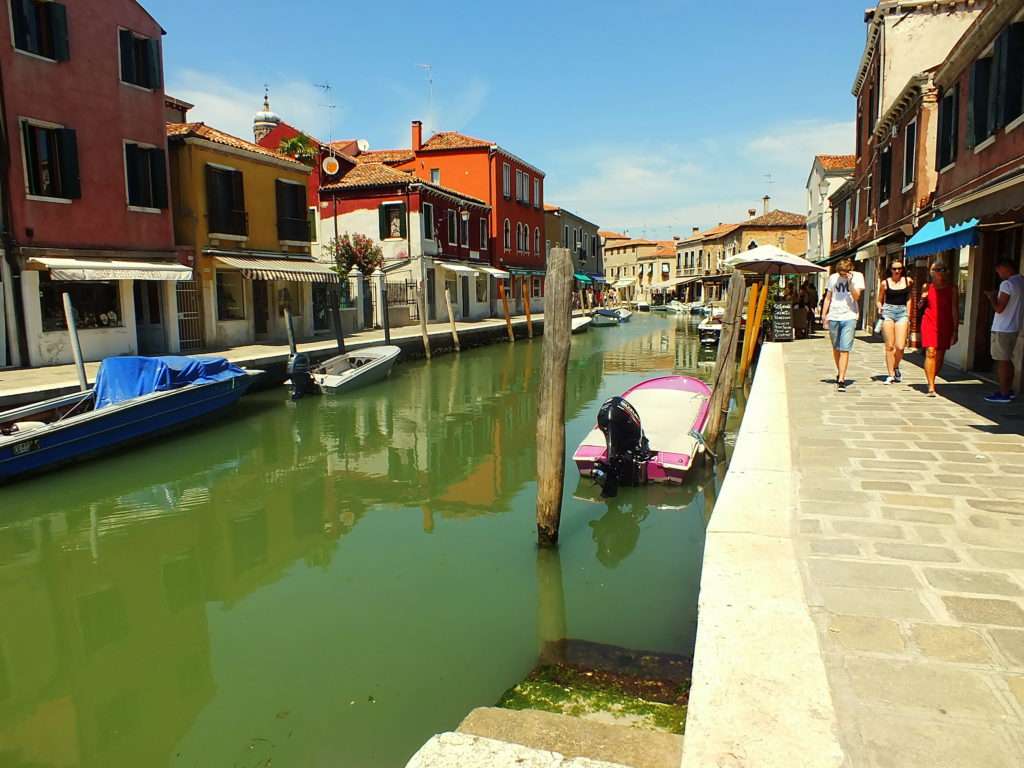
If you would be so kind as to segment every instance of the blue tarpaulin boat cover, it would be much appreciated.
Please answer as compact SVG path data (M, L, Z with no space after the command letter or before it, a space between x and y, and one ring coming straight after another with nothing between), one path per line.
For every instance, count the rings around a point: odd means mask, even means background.
M192 384L203 384L246 375L245 371L220 357L163 356L159 357L126 356L103 359L95 383L95 408L98 409L151 393L171 390Z
M907 241L904 247L908 258L924 257L941 252L945 250L958 249L965 245L974 245L977 241L977 219L972 219L948 228L942 216L927 223Z

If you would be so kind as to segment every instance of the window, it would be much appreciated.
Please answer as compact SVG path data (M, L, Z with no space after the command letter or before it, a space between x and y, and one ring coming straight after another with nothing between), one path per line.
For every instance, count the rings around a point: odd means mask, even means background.
M479 246L481 251L488 251L489 233L488 222L487 218L481 218L479 222L479 238L480 236Z
M319 240L317 213L317 208L314 206L309 206L307 216L309 231L309 241L316 244Z
M475 293L477 303L484 304L488 302L488 282L487 275L478 275L475 280Z
M507 163L503 163L502 171L503 189L503 195L506 199L510 198L511 192L510 186L511 184L511 169L510 164L506 162Z
M431 183L439 185L441 182L441 170L437 168L432 168L430 171L430 179Z
M379 240L406 238L407 234L406 223L406 208L404 203L398 202L382 203L378 208L379 226Z
M854 229L859 225L860 219L860 206L861 190L858 188L856 192L853 220Z
M917 131L917 121L913 120L906 127L904 132L905 138L904 142L903 183L904 191L914 184L916 176L916 153Z
M425 240L433 240L435 236L434 208L432 203L422 203L422 211L421 215L422 221L422 233Z
M244 198L243 175L241 171L206 165L207 209L209 232L213 234L223 234L239 236L247 236L247 218Z
M464 247L469 248L469 218L467 214L464 218L460 215L459 221L460 239L460 244Z
M997 84L1000 98L1001 125L1009 125L1024 112L1024 22L1011 24L1002 31L995 41L995 56L999 75Z
M137 35L129 30L121 29L119 35L121 81L148 89L158 89L162 84L162 71L159 40Z
M851 231L851 220L852 210L851 199L847 198L844 202L844 235L849 235Z
M511 226L509 220L505 218L503 228L503 246L504 250L511 250Z
M68 293L71 299L77 326L80 330L123 326L120 304L119 287L117 281L52 281L48 272L39 272L39 293L43 332L67 330L66 319L64 314L62 293Z
M881 151L879 162L879 206L885 204L890 198L892 170L891 144Z
M75 199L81 196L80 189L77 144L75 131L67 128L38 125L27 121L22 121L22 134L27 181L27 193L36 196L65 199Z
M993 56L976 60L971 67L967 110L967 147L972 148L981 143L995 132L996 94L993 87L998 82L993 77Z
M11 0L12 20L15 49L57 61L69 60L69 54L66 9L63 4L38 0Z
M218 270L216 274L217 321L245 320L244 282L240 272Z
M151 209L167 209L167 185L165 152L159 149L126 142L124 146L128 206ZM305 227L305 214L302 219Z
M541 204L540 199L540 178L534 178L533 183L533 203L534 207L539 208Z
M276 202L278 239L284 241L309 242L309 229L307 217L306 185L278 179L276 183Z
M539 227L534 229L534 253L539 256L541 252L540 241L541 243L541 237Z
M563 232L563 247L568 248L570 247L569 236L569 229L568 225L564 225Z
M456 211L448 209L446 213L447 227L447 240L450 245L457 245L457 228Z
M953 89L943 94L940 102L937 144L939 170L944 169L955 162L958 148L959 92L959 86L954 86Z
M877 109L875 97L875 92L873 87L870 87L868 93L868 132L869 134L873 132L876 124L877 113Z
M541 293L542 281L540 277L536 276L532 278L532 297L540 297Z
M856 120L856 157L860 158L862 152L863 134L863 117L862 110L858 108Z

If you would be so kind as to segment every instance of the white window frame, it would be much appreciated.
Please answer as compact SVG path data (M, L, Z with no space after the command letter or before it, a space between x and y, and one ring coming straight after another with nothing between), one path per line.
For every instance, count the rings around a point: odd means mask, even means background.
M503 162L502 171L503 195L506 199L511 197L511 165L507 162Z
M535 208L540 208L540 181L539 177L533 177L533 204Z
M161 78L162 81L165 74L163 71L163 61L162 40L146 35L137 32L129 27L119 26L116 29L116 45L117 57L118 79L122 85L148 93L154 93L157 89L145 87L122 79L121 64L121 47L120 32L125 31L130 32L135 38L147 40L158 39L160 60Z
M421 229L422 237L427 240L432 240L436 239L436 233L434 230L434 207L433 203L424 201L421 206ZM429 209L429 216L426 210Z
M511 251L511 223L509 219L505 217L503 227L503 250L507 251Z
M430 168L430 179L432 184L439 185L441 184L441 168ZM436 179L434 178L436 173Z
M563 228L563 247L568 248L570 247L569 240L569 235L570 229L567 223Z
M487 217L481 217L479 220L479 233L480 239L479 246L479 250L483 252L488 251L489 231L488 221Z
M539 227L535 227L534 232L534 251L535 255L540 255L541 252L540 247L540 231Z
M452 209L446 209L446 226L447 230L446 235L448 244L454 246L458 245L459 232L458 219L456 212ZM455 239L452 241L452 230L453 232L452 221L455 225L454 227Z
M127 166L127 145L132 144L143 149L161 149L155 145L145 142L136 141L128 139L122 139L122 157L124 172L124 187L126 207L129 211L152 214L162 214L162 209L143 206L132 206L129 201L129 196Z
M911 189L916 181L917 143L918 145L918 121L916 117L908 122L904 130L904 144L902 178L902 183L901 192L905 193ZM911 167L915 177L908 181L907 176L907 152L912 148L914 154L912 166ZM914 128L914 141L912 145L907 141L909 129L912 125Z
M66 125L22 116L18 116L17 120L19 137L22 148L23 181L24 185L25 199L36 202L45 202L63 204L70 204L74 201L69 198L54 197L45 195L35 195L30 192L31 187L29 177L27 161L27 147L24 139L25 133L22 127L25 124L44 129L57 130L66 128Z

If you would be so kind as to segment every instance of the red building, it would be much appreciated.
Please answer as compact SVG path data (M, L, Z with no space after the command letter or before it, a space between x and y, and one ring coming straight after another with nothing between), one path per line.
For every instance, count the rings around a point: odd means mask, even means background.
M4 307L0 339L0 364L38 365L71 362L60 295L70 293L77 313L84 355L90 360L123 353L173 351L177 344L175 282L192 274L190 268L177 266L168 197L161 39L164 31L135 0L108 0L104 2L20 0L4 3L0 34L0 69L3 73L4 172L1 185L5 211L4 256L0 277Z

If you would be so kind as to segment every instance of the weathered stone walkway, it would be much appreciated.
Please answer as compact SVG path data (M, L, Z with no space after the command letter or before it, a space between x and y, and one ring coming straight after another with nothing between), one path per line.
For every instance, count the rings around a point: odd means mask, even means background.
M904 363L904 384L887 386L871 378L885 373L880 344L856 343L848 378L856 381L843 395L824 382L834 371L825 339L783 345L797 495L797 549L807 597L817 628L843 748L853 766L974 766L996 768L1024 765L1024 437L1024 406L989 406L980 398L993 387L967 379L939 385L940 398L925 398L923 370Z
M844 395L827 382L835 375L825 338L765 346L731 467L709 526L702 585L694 679L684 745L683 766L867 766L871 768L1003 768L1024 763L1024 403L998 407L982 401L992 385L962 376L939 382L940 398L925 398L923 371L912 362L903 363L904 384L887 386L874 379L884 373L881 345L857 340Z

